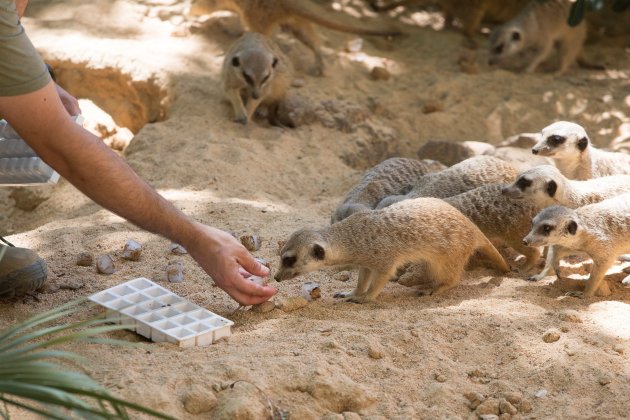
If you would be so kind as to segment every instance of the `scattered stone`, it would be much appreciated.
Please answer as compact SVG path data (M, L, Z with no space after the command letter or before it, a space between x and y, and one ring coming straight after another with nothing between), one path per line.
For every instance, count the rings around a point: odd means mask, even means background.
M478 416L487 415L494 415L498 417L500 413L499 406L499 400L495 398L489 398L484 401L476 408L475 412Z
M391 75L391 74L385 67L379 66L375 66L377 67L372 68L370 75L373 80L381 80L386 81L390 79Z
M419 337L420 334L419 333L417 330L411 330L410 333L413 337Z
M490 378L486 377L489 376L484 372L480 371L479 369L475 369L475 370L468 372L468 376L471 381L482 384L486 384L490 382Z
M77 290L84 287L85 285L84 283L74 282L69 282L67 283L63 283L59 284L58 288L60 289L71 290Z
M600 385L605 386L611 383L611 378L607 376L600 377L598 381Z
M305 79L301 78L296 78L292 80L291 86L295 88L300 88L306 85Z
M38 292L45 294L52 294L57 293L60 289L59 285L50 282L46 282L39 290L38 288Z
M375 343L371 343L368 347L368 354L370 358L378 360L383 358L385 353L383 347L379 344Z
M569 327L565 325L564 325L560 327L560 331L564 333L566 333L570 331Z
M177 255L184 255L188 253L186 249L182 246L179 244L175 243L171 243L169 246L169 251L174 254Z
M182 263L178 261L170 262L166 268L167 280L172 283L180 283L184 281L184 267Z
M613 347L613 349L614 351L619 354L622 355L624 354L624 347L622 345L618 344Z
M77 257L77 265L83 267L90 267L93 263L94 265L94 257L88 252L81 252Z
M127 260L134 261L138 261L140 258L142 250L142 245L132 239L129 239L125 245L123 251L122 258Z
M321 291L318 283L314 282L305 282L302 287L302 296L308 301L315 300L321 298Z
M423 114L427 114L444 111L444 105L441 101L437 100L430 100L425 103L422 108L422 112Z
M270 301L267 301L260 304L254 305L253 305L251 310L256 313L266 313L271 311L275 309L275 303Z
M106 254L107 255L102 255L97 258L96 265L97 272L103 274L113 274L115 271L114 261L113 261L112 257Z
M485 414L477 416L482 420L498 420L499 418L499 416L494 414Z
M218 383L214 383L212 386L212 389L216 392L218 393L219 392L222 390L221 387L222 386Z
M505 414L506 413L511 415L515 415L518 411L516 407L510 403L507 399L501 399L499 403L499 409L501 414Z
M358 413L354 412L349 412L347 411L342 413L343 417L344 420L360 420L362 419L360 415Z
M363 46L363 39L361 38L355 38L348 41L347 42L345 48L346 51L352 53L360 52Z
M299 297L279 298L275 303L275 307L285 312L290 312L307 306L308 302L307 300L300 296Z
M556 329L551 329L547 331L546 331L543 336L543 341L547 343L552 343L557 341L560 339L561 333Z
M499 420L511 420L513 416L507 413L504 413L499 416Z
M627 276L621 281L622 285L626 286L626 287L630 286L630 275Z
M581 323L583 322L578 312L574 310L568 310L561 312L559 315L560 320L562 321L576 323Z
M530 413L532 410L532 406L530 401L525 399L523 399L521 403L519 408L522 413Z
M520 406L521 403L523 399L521 394L517 392L509 392L505 394L505 398L508 402L517 407Z
M257 251L259 250L261 246L261 241L260 239L257 235L248 234L240 236L240 241L243 246L249 251L252 252Z
M350 277L350 273L347 271L342 271L338 273L336 273L333 277L334 279L338 281L345 282L349 281Z
M267 277L251 276L247 279L261 286L265 286L268 284L269 280L269 278Z
M469 402L469 409L474 410L486 399L484 395L480 393L474 392L469 392L463 395Z
M429 140L418 149L417 153L418 159L430 159L438 161L447 166L451 166L464 160L477 155L478 153L478 149L468 144L438 140Z
M183 401L185 410L191 414L199 414L208 412L215 408L217 404L217 399L213 391L207 390L200 386L195 386L184 395Z
M575 349L571 348L566 348L565 351L568 356L574 356L576 353Z
M444 375L440 373L435 373L434 375L434 379L438 382L443 383L447 381L447 377Z
M536 398L542 398L548 395L548 391L545 389L541 389L535 392L537 393L534 394Z
M218 420L249 419L266 419L271 417L268 404L262 392L257 389L254 385L246 383L238 383L232 388L228 388L219 394L216 406L212 413L212 419Z

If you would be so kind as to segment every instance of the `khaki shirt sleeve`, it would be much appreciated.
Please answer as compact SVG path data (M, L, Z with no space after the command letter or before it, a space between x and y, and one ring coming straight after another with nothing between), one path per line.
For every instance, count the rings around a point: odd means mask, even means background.
M14 0L0 0L0 96L14 96L33 92L45 86L51 79L43 61L28 38L17 16Z

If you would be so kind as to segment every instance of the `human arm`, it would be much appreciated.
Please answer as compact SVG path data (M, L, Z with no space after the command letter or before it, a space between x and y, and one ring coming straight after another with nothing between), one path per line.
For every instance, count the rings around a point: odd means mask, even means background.
M97 203L142 228L161 235L183 245L204 270L213 278L216 284L241 304L249 305L266 301L277 291L273 288L260 286L244 278L238 271L241 266L247 271L258 276L268 276L268 269L255 260L237 240L225 232L192 221L137 176L130 167L98 138L74 123L64 108L52 80L41 89L22 95L0 97L0 113L35 151L46 162L81 191Z

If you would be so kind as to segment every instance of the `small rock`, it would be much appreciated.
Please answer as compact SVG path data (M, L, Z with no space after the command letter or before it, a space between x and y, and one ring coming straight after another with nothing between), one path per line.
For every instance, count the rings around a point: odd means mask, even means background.
M560 320L562 321L574 323L581 323L583 322L578 312L573 310L568 310L561 312L559 315Z
M342 271L338 273L336 273L333 277L334 279L338 281L345 282L349 281L350 277L350 273L347 271Z
M500 413L499 406L499 400L495 398L489 398L481 403L476 409L475 412L478 416L487 415L494 415L498 417Z
M70 282L66 283L63 283L59 284L59 289L72 290L77 290L84 287L85 285L84 283L74 282Z
M566 333L570 331L569 327L565 325L564 325L560 327L560 331L564 333Z
M494 414L482 414L484 415L479 415L479 419L484 420L498 420L499 418L499 416Z
M520 393L516 392L509 392L505 394L505 398L508 402L517 407L521 405L522 400L522 396Z
M267 277L251 276L247 279L261 286L265 286L268 284L269 280L269 278Z
M276 301L275 306L279 309L285 312L290 312L307 306L308 302L307 300L300 296L298 297L281 298Z
M469 392L463 395L469 402L469 409L474 410L486 399L484 395L480 393L474 392Z
M622 271L627 274L630 274L630 266L624 267ZM623 280L627 280L628 279L627 277ZM630 283L630 280L628 280L629 281Z
M532 410L531 402L529 400L523 399L521 403L519 408L522 413L530 413Z
M372 79L375 80L385 80L383 81L389 80L391 74L385 67L377 66L372 69L370 74Z
M573 348L566 348L565 351L568 356L574 356L576 353L575 349Z
M605 376L600 378L599 377L598 383L603 386L607 385L611 383L611 381L610 377Z
M363 39L361 38L355 38L350 40L346 43L345 50L348 52L355 53L361 51L361 50L363 46Z
M447 377L444 375L439 373L435 373L434 375L434 379L438 382L443 383L447 381Z
M513 416L508 413L504 413L499 416L499 420L511 420Z
M422 113L424 114L428 114L436 112L440 112L444 111L444 107L443 102L435 100L431 100L433 101L428 101L423 105L422 109Z
M52 294L56 293L60 290L60 286L56 284L48 282L47 282L39 289L38 290L39 292L45 294Z
M361 416L358 413L354 412L343 412L342 414L344 420L361 420Z
M625 287L630 286L630 275L627 276L623 279L621 283L623 284L621 285L627 286ZM624 271L625 273L625 270Z
M515 415L518 411L517 408L508 401L505 399L501 399L499 405L499 409L501 414L505 414L506 413L511 415Z
M212 389L216 392L218 393L219 392L222 390L221 387L222 386L218 383L214 383L212 386Z
M183 400L185 410L191 414L199 414L211 411L217 404L217 399L213 392L205 389L199 386L196 386L185 394Z
M419 337L420 335L418 331L416 330L411 330L410 333L413 337Z
M132 261L138 261L140 258L142 250L142 245L132 239L129 239L125 245L123 250L122 257L124 259Z
M305 282L302 287L302 295L306 300L310 301L318 299L321 297L321 291L318 283L314 282Z
M241 244L249 251L252 252L257 251L259 250L261 246L261 242L260 238L256 235L247 234L241 236L240 239Z
M114 274L115 270L114 262L111 256L107 255L102 255L97 258L96 265L97 272L103 274Z
M618 344L613 347L613 349L614 351L619 354L622 355L624 354L624 347L622 345Z
M547 331L546 331L543 336L543 341L547 343L551 343L555 342L559 340L561 335L560 331L559 331L555 329L551 329Z
M536 390L535 397L540 398L542 398L548 395L548 391L545 389L541 389L537 391Z
M378 344L373 343L368 346L368 354L370 358L378 360L383 358L384 356L384 349Z
M172 283L180 283L184 281L184 267L182 263L178 261L170 262L166 268L167 280Z
M267 301L260 304L254 305L253 305L251 310L256 313L266 313L271 311L275 309L275 303L270 301Z
M169 251L174 254L179 255L184 255L188 253L186 249L182 246L179 244L175 243L171 243L169 246Z
M76 265L81 266L87 267L92 265L93 263L93 256L91 253L87 252L81 252L77 257L76 261Z

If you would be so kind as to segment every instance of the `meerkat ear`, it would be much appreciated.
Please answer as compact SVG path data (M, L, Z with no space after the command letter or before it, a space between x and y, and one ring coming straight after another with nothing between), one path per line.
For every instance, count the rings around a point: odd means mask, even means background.
M569 222L566 228L567 232L568 232L572 235L575 235L578 227L576 222L572 220L572 221Z
M546 190L548 194L550 197L554 197L555 194L557 190L557 184L555 181L551 180L547 185L547 189Z
M273 60L272 64L272 68L275 68L277 66L278 62L278 58L274 57Z
M236 56L232 58L232 64L235 68L236 67L240 66L240 61L238 57Z
M519 41L521 38L521 33L518 31L513 31L511 35L511 39L514 41Z
M587 148L589 141L587 137L582 137L584 138L579 139L577 143L577 146L580 151L584 151Z
M325 252L324 248L320 245L316 243L313 247L312 252L312 256L316 259L320 260L324 260L325 258Z

